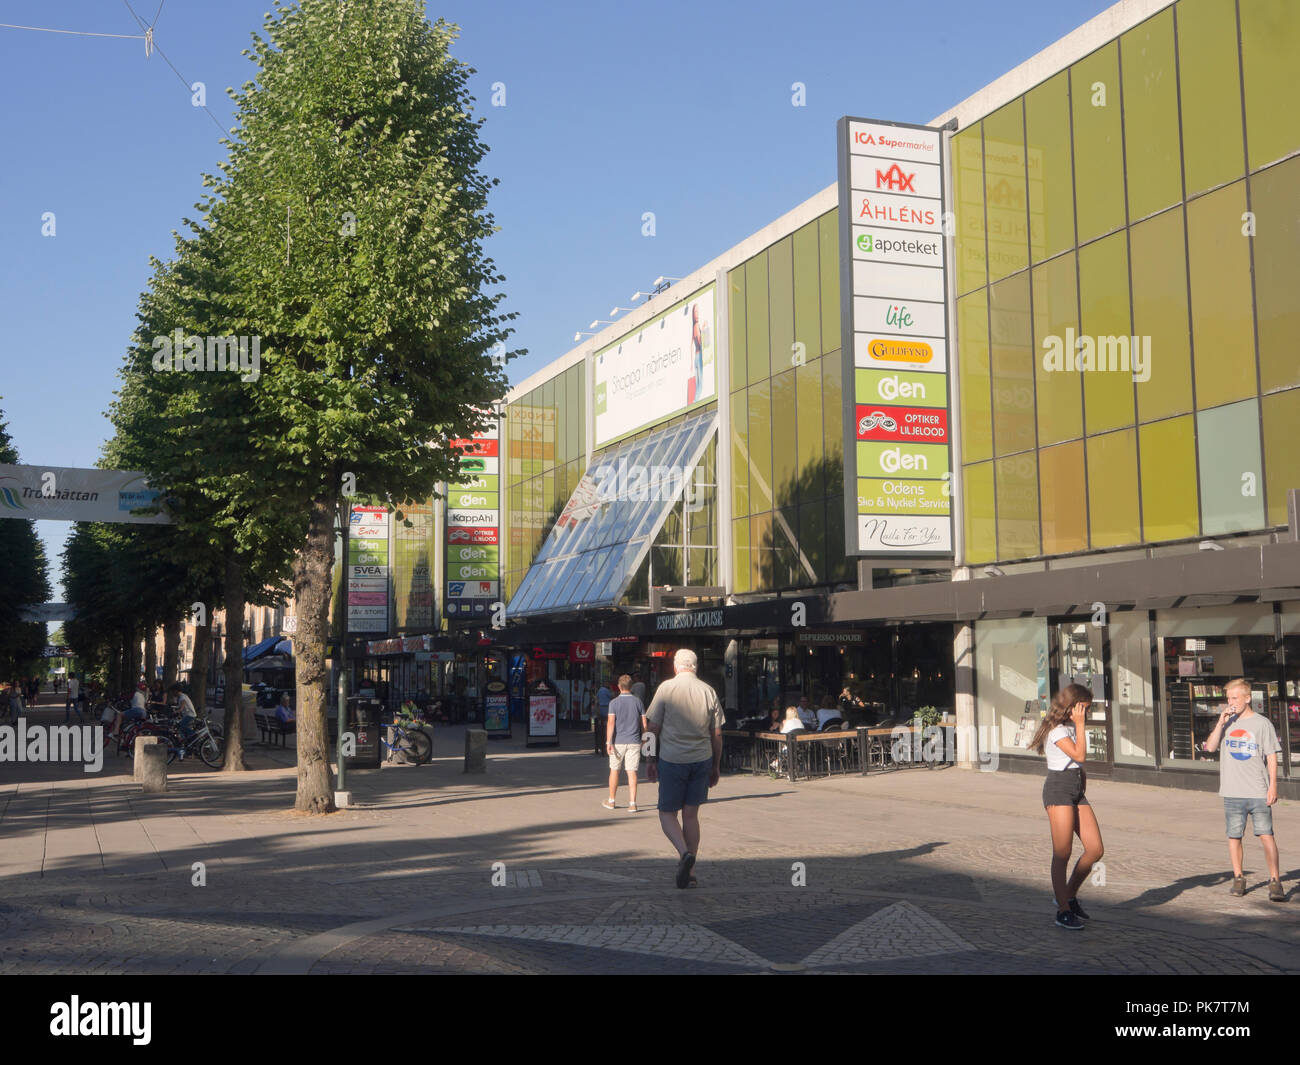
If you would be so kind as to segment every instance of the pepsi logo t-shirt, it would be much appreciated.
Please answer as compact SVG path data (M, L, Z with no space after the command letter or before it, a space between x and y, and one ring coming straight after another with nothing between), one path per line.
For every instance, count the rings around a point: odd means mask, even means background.
M1280 744L1272 723L1261 715L1253 714L1248 717L1239 718L1227 727L1220 745L1220 760L1221 780L1219 793L1222 797L1266 799L1268 786L1267 756L1280 752Z

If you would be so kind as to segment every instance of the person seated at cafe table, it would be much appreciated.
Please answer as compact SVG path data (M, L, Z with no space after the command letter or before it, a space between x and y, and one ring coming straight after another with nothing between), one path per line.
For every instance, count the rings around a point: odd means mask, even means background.
M800 698L797 709L797 714L807 728L814 729L818 727L816 710L812 707L809 697L805 695Z
M771 732L781 732L785 714L777 704L770 709L768 718L764 726L764 731Z
M842 720L844 715L836 703L835 699L828 693L822 700L822 707L816 711L817 726L820 730L831 720Z
M792 706L787 708L784 722L781 728L783 734L807 728L804 722L797 707Z

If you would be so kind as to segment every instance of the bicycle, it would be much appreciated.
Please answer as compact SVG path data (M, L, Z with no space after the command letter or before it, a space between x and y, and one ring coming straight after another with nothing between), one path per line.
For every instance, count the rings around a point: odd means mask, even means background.
M381 726L380 742L387 751L386 760L391 761L396 753L400 753L409 758L414 764L421 765L428 763L432 757L432 742L427 733L407 726L398 721ZM385 738L385 733L392 738Z
M168 765L178 757L183 760L187 755L197 754L205 764L212 768L222 768L224 760L224 746L221 738L213 733L211 725L205 715L197 729L187 737L181 735L178 729L166 732L168 748Z

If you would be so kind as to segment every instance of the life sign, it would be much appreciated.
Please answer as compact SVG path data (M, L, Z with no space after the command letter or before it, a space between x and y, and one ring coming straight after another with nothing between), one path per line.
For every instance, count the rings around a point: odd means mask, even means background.
M843 336L852 338L853 359L844 361L844 454L846 546L848 554L897 559L953 557L953 532L949 501L952 473L949 419L947 292L948 227L944 223L944 138L939 129L844 116L838 124L841 309Z

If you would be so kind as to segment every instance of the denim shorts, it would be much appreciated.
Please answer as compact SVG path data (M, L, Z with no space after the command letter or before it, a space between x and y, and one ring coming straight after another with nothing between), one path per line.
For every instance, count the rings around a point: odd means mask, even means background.
M1049 770L1043 785L1042 800L1045 808L1053 805L1090 806L1085 794L1086 784L1086 777L1081 767L1062 770Z
M713 762L710 758L696 763L675 763L659 759L658 764L658 810L675 814L685 806L697 807L706 802Z
M1250 816L1256 837L1273 835L1272 814L1271 809L1264 798L1223 797L1227 834L1229 839L1241 839L1245 831L1246 816Z

